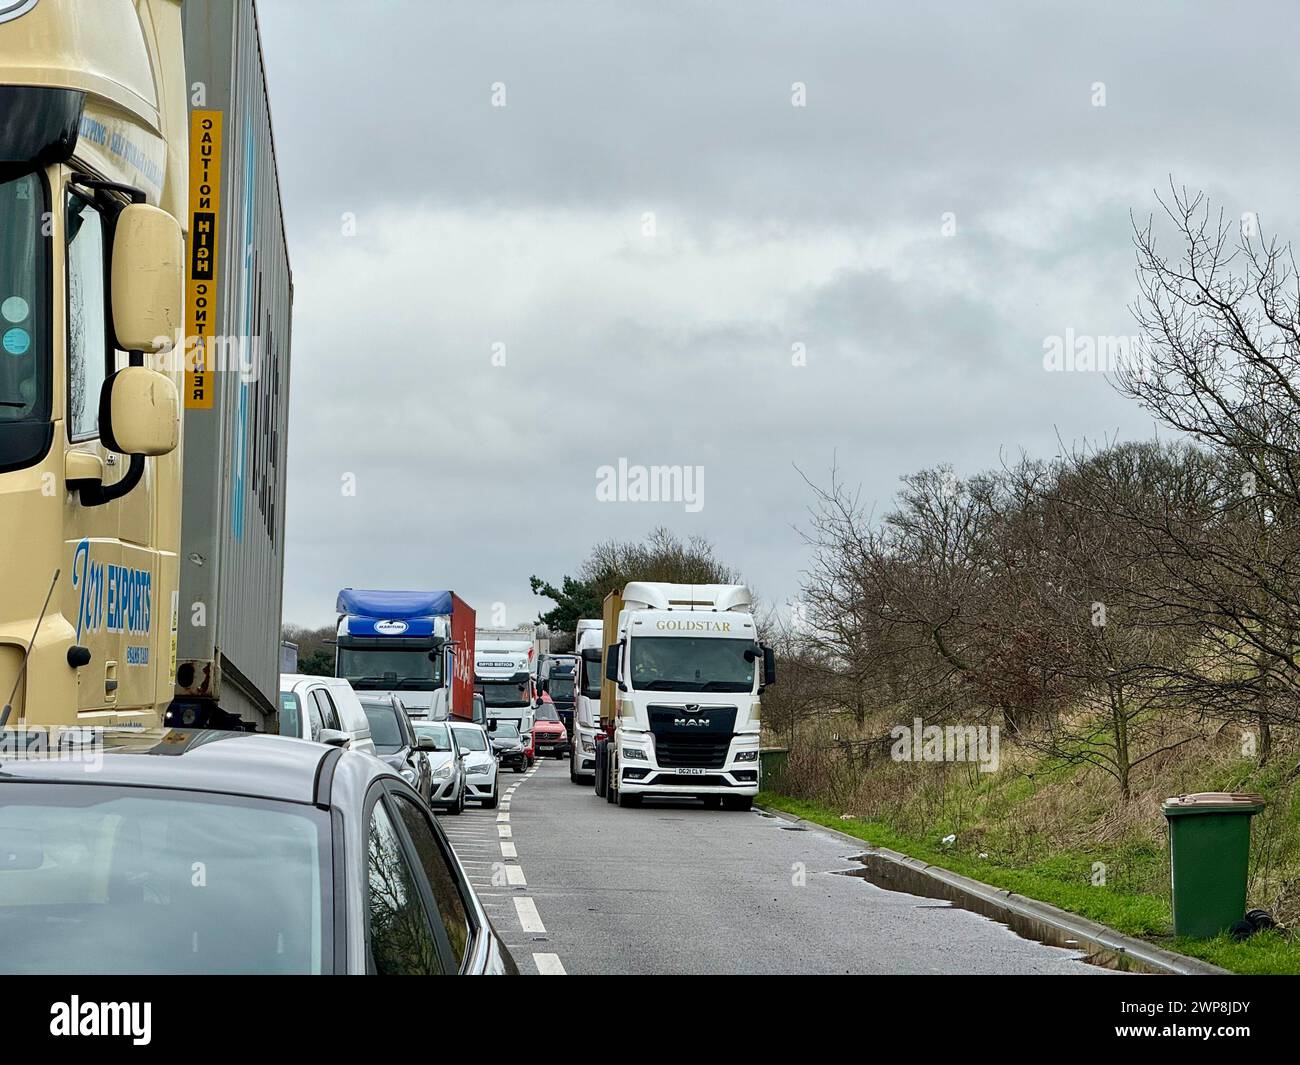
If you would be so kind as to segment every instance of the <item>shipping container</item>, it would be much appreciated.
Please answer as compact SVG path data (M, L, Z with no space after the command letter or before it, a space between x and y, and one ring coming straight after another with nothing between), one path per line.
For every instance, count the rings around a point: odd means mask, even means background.
M271 725L277 706L284 555L286 461L292 286L257 16L253 0L186 0L182 14L191 113L190 184L191 251L187 261L187 337L201 339L191 356L203 356L185 376L182 514L176 667L176 698L217 704L262 729Z
M603 644L601 680L600 714L600 728L607 735L612 734L618 714L618 692L616 683L606 678L609 667L609 647L619 641L618 627L619 617L623 608L623 599L620 591L612 591L606 595L603 604L602 618Z
M474 660L475 653L476 617L474 610L453 593L450 633L452 641L451 676L449 716L473 721Z

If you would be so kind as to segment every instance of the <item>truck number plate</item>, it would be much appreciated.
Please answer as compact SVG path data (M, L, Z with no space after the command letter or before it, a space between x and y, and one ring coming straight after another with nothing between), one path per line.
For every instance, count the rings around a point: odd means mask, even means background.
M697 776L702 776L707 775L706 770L699 768L681 768L675 771L680 775Z

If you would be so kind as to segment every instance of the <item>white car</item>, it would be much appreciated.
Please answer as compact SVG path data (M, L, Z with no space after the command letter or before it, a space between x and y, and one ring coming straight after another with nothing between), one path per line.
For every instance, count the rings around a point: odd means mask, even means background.
M463 811L467 796L464 762L449 730L449 725L443 721L431 721L417 720L411 723L417 737L429 740L433 747L425 752L432 778L428 802L431 807L442 808L453 814L458 814Z
M367 715L349 681L341 678L294 674L280 674L280 734L308 740L330 743L373 754L375 748Z
M497 759L483 727L471 722L447 722L455 736L465 768L465 798L479 801L484 808L491 809L497 807L499 799Z

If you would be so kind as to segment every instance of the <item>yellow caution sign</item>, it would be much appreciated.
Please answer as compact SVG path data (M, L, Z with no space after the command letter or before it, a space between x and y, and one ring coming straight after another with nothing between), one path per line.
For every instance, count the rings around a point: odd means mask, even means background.
M190 245L186 289L187 306L186 341L185 404L186 409L212 409L214 400L214 334L217 306L217 258L221 193L223 113L211 110L194 110L191 116L189 175L189 235Z

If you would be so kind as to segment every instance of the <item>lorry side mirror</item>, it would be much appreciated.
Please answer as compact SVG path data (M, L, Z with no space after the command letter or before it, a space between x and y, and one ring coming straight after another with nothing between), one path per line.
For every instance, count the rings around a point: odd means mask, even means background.
M763 683L764 687L775 684L777 678L776 674L775 657L773 649L768 646L762 646L763 658Z
M607 680L617 683L619 679L618 674L618 656L619 644L614 644L607 647L605 661L605 676Z
M170 346L180 334L183 326L183 242L180 223L161 209L145 203L132 203L122 208L115 220L111 267L111 294L113 327L119 347L130 352L158 352Z
M172 379L159 372L140 366L127 366L113 373L103 384L100 397L99 424L101 437L106 448L124 455L165 455L175 450L179 441L180 412L178 391Z

